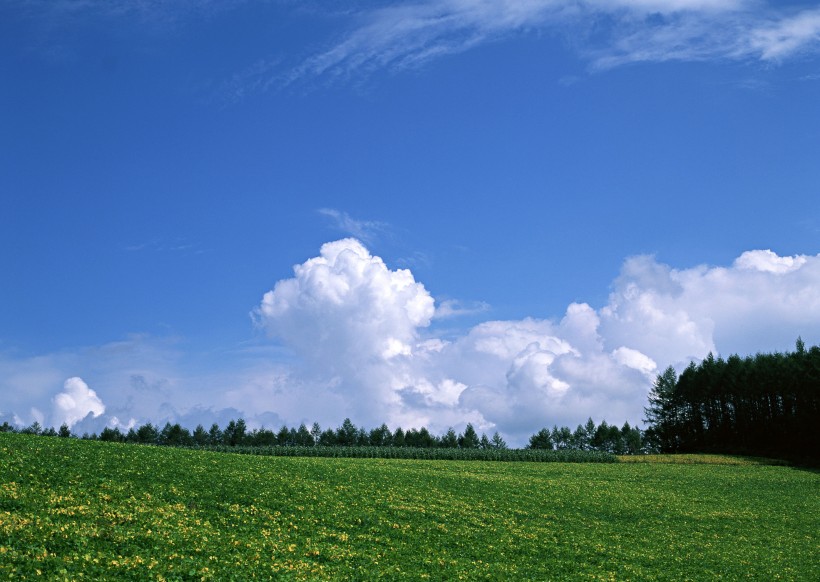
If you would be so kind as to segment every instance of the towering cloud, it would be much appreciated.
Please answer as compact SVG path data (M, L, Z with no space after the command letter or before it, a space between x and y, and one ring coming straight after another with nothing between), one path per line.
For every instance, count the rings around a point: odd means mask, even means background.
M375 422L379 412L385 415L398 404L396 378L402 375L402 362L412 358L418 339L418 330L429 325L434 313L434 300L408 270L389 270L380 258L372 256L360 242L354 239L344 239L323 245L319 256L294 267L294 278L279 281L265 296L256 312L260 324L294 350L306 367L306 373L343 396L353 412Z
M52 417L54 425L60 425L64 423L71 427L88 416L89 414L96 418L105 412L105 406L102 401L92 389L79 377L73 377L65 380L63 391L57 394L53 399L53 408Z
M588 417L613 423L640 422L652 380L669 364L681 367L712 352L723 355L789 349L799 334L809 344L820 344L820 256L781 256L769 250L746 251L727 266L699 266L678 270L648 255L627 258L604 306L571 303L561 317L486 321L458 333L454 319L446 319L448 333L439 333L433 323L438 313L433 297L408 269L392 269L356 239L343 239L323 245L318 255L294 267L293 276L279 281L254 310L255 321L272 337L272 345L249 350L221 370L207 369L194 374L168 355L174 347L142 337L70 357L40 358L25 365L0 355L0 388L6 388L3 412L17 424L39 421L98 431L103 424L190 419L205 423L243 416L254 426L318 421L328 427L348 416L358 425L425 426L438 433L471 422L481 431L499 430L512 445L524 444L528 436L545 426L583 423ZM99 396L81 378L69 378L55 396L55 383L71 369L98 366L102 360L107 368L93 380L106 390ZM455 316L446 303L443 314Z
M264 297L256 312L259 323L298 355L305 367L297 374L304 399L337 399L339 416L349 414L361 423L424 424L437 430L469 420L486 429L496 428L518 441L544 425L580 423L590 416L598 420L639 422L653 378L667 364L682 366L711 352L755 351L794 340L801 333L809 336L820 329L820 257L781 257L770 251L750 251L740 256L731 267L704 267L676 270L646 255L627 259L606 305L597 310L586 304L571 304L560 321L529 318L513 321L489 321L475 326L458 338L446 340L426 330L435 314L434 300L408 270L391 270L354 238L324 244L319 256L295 267L293 278L281 281Z

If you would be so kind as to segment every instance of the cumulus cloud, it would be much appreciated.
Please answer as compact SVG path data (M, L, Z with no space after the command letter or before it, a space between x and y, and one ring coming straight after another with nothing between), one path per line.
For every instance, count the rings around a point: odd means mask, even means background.
M482 428L500 430L517 443L543 425L581 423L589 416L614 422L640 422L653 377L669 364L684 366L689 360L703 358L710 352L770 350L772 339L793 342L799 333L808 338L820 332L820 257L781 257L771 251L749 251L728 267L699 266L679 271L647 255L627 259L606 304L598 309L584 303L571 304L560 321L531 318L480 323L456 338L443 339L426 328L435 314L433 299L408 270L391 270L354 238L325 244L319 255L294 268L294 277L280 282L264 297L255 315L270 333L292 348L306 365L298 391L302 400L330 398L339 405L339 414L357 415L358 422L421 423L437 430L469 420Z
M67 424L70 428L85 418L90 415L95 418L105 413L105 406L94 390L92 390L80 377L73 377L66 380L62 391L53 398L53 407L52 418L55 425Z
M668 365L683 366L712 352L723 355L790 349L799 334L809 345L820 344L820 255L782 256L771 250L750 250L724 266L672 267L649 255L626 258L604 305L571 303L560 317L486 321L465 329L448 327L445 334L434 326L439 308L446 314L453 304L438 303L408 269L393 269L355 238L326 243L315 256L294 267L293 276L280 281L262 297L252 316L271 338L220 357L229 363L219 370L210 360L197 372L174 354L174 342L138 337L87 350L83 354L44 356L20 360L0 352L0 412L18 424L47 420L70 423L74 430L99 431L103 425L127 427L136 422L222 423L243 415L251 426L320 422L324 426L335 426L348 416L358 425L425 426L438 433L471 422L481 431L499 430L512 445L523 445L536 430L553 424L574 426L590 417L612 423L640 422L653 379ZM82 379L71 377L56 396L55 387L78 368L100 394L90 389Z
M634 257L626 261L607 304L600 310L602 334L611 350L623 344L637 349L661 364L680 364L694 358L701 358L711 351L748 353L787 346L800 334L807 336L817 335L820 313L820 258L808 256L780 257L769 249L745 252L729 267L698 266L690 269L678 270L659 263L652 257Z
M294 277L280 281L265 295L255 314L259 323L272 335L294 349L312 375L323 376L340 393L349 394L351 407L363 416L370 418L369 410L376 406L389 407L398 403L395 381L404 361L412 355L418 342L418 330L429 325L434 313L434 301L422 284L416 282L410 271L405 269L389 270L381 258L373 256L357 239L344 239L323 245L319 256L294 267Z
M740 269L781 274L790 272L800 268L807 262L807 256L781 257L770 250L756 250L745 252L735 260L734 265Z

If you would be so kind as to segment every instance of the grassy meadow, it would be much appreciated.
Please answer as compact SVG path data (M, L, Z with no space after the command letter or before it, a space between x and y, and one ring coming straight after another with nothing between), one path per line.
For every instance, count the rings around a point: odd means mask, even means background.
M241 580L254 579L546 579L667 580L702 579L817 580L820 557L820 475L816 472L722 457L689 458L685 463L672 463L668 457L629 463L594 464L263 457L0 433L0 579L28 579Z

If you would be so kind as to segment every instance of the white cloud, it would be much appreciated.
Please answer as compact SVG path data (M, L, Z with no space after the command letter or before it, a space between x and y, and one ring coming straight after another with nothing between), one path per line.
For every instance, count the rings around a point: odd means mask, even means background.
M567 36L595 68L606 68L638 61L658 62L672 60L745 60L778 61L798 53L817 52L820 44L820 9L798 11L775 4L744 0L532 0L526 2L510 0L431 0L397 4L359 12L354 28L340 42L306 60L291 73L289 80L318 75L340 78L386 69L398 70L420 66L445 55L463 52L482 44L533 31L545 31Z
M89 415L96 418L105 412L105 406L94 390L90 389L86 383L78 376L65 380L63 391L59 393L53 398L52 421L55 426L65 423L70 428Z
M381 421L391 419L391 412L398 412L405 362L412 354L419 341L419 329L429 325L434 313L434 300L407 269L389 270L380 257L372 256L360 242L354 239L345 239L323 245L319 256L294 267L294 278L279 281L265 296L255 314L259 323L271 334L293 349L305 365L307 375L342 398L351 412L370 422L380 422L378 414L385 414Z
M637 350L623 346L613 350L612 355L615 361L624 366L637 370L646 374L654 374L658 369L656 362L649 357Z
M386 223L378 221L371 221L354 219L346 212L328 208L322 208L317 211L323 215L331 218L336 229L344 233L367 243L372 242L375 237L386 232L389 226Z
M808 338L816 335L820 325L820 256L781 257L770 251L749 251L741 255L730 268L701 266L677 271L648 257L638 257L627 260L607 305L601 311L602 333L610 350L625 345L639 350L663 366L705 356L710 351L752 353L759 350L783 349L791 345L799 333Z
M53 422L71 422L75 430L98 430L104 424L126 427L136 422L222 423L243 415L252 426L319 421L323 426L335 426L348 415L357 425L426 426L437 433L472 422L480 431L500 430L511 444L520 445L541 426L582 424L588 417L613 423L640 422L653 377L669 364L681 367L711 351L724 355L790 349L799 334L810 345L820 344L820 255L781 256L771 250L748 250L727 266L697 266L678 270L648 255L626 259L605 306L571 303L560 320L532 318L484 322L460 332L449 327L445 336L430 326L437 312L433 297L409 270L390 268L356 239L346 239L324 244L318 255L294 267L294 276L280 281L264 296L253 315L274 340L207 357L195 368L174 341L138 336L96 348L26 359L0 353L0 411L22 424L45 418L41 411L50 409ZM93 391L81 380L72 377L55 397L55 386L78 370L98 391Z
M278 282L272 291L265 294L257 313L260 323L272 334L299 348L302 354L321 352L343 353L350 357L360 353L367 358L383 354L396 344L409 345L415 342L418 328L428 326L434 312L434 300L420 283L416 282L408 269L389 270L381 258L372 256L360 242L354 239L345 239L323 245L319 256L293 268L296 277Z
M753 30L751 35L750 46L759 53L761 58L768 61L777 61L791 56L796 53L812 50L816 51L820 45L820 9L816 8L798 13L794 15L775 20L770 24L757 27Z
M323 384L316 376L302 386L306 394L332 394L363 422L420 422L439 430L454 419L472 419L478 426L498 428L518 443L543 425L581 423L589 416L599 420L640 422L651 382L660 369L670 364L683 365L712 351L747 353L791 344L797 336L820 337L820 257L781 257L770 251L751 251L740 256L730 268L702 266L678 271L646 255L627 259L606 305L597 310L586 304L571 304L560 322L534 318L483 322L453 340L419 335L433 317L431 298L409 272L390 271L378 257L373 257L360 243L348 239L324 246L319 256L295 268L296 278L280 282L264 299L259 311L264 325L327 376ZM423 316L409 317L405 306L422 298ZM409 295L390 291L393 276L401 281L397 288L412 290Z
M770 250L756 250L744 252L734 263L735 267L741 269L783 274L796 270L803 266L807 260L807 256L781 257Z

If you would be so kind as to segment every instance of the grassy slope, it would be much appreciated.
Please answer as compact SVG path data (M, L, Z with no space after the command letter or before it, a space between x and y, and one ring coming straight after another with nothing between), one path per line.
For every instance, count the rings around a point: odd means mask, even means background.
M787 467L714 464L554 464L254 457L17 435L0 435L0 577L133 578L266 578L276 575L298 578L447 578L535 579L580 578L656 579L755 578L815 579L820 525L820 475Z

